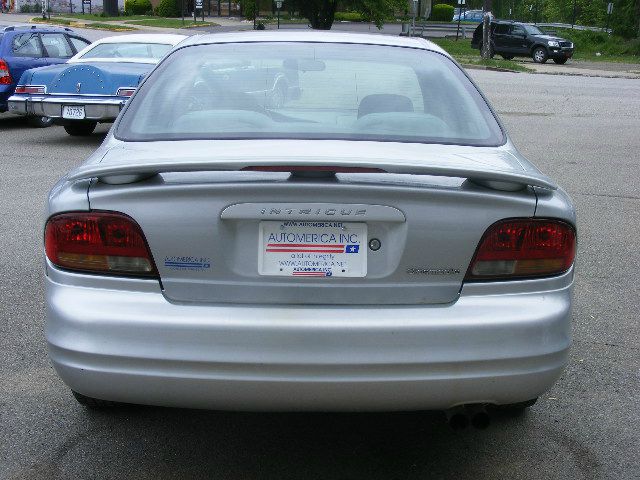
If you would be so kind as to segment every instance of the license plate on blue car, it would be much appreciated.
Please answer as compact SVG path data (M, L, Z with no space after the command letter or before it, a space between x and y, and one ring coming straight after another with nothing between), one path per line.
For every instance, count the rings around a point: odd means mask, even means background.
M85 106L63 106L62 115L63 118L66 119L80 120L85 119Z

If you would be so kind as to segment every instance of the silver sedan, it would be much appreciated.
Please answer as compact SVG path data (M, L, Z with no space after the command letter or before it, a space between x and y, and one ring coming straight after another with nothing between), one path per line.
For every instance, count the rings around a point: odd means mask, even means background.
M522 410L553 385L567 362L576 240L575 213L567 194L518 153L486 100L462 69L442 49L422 39L308 32L244 33L194 37L179 46L148 76L125 107L99 150L54 186L49 197L45 235L48 345L53 366L81 403L99 408L116 402L198 408L246 410L447 410L460 420L492 406ZM273 79L287 79L287 93L273 102Z

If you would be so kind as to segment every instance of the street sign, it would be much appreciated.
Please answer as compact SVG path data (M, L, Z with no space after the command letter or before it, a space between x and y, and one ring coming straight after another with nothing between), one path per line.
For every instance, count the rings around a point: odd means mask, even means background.
M276 5L277 9L281 9L283 4L283 1L278 0L277 2L276 0Z
M458 3L458 5L462 5L461 6L466 4L466 0L459 0Z
M195 8L198 9L203 9L203 0L195 0Z
M608 3L607 10L607 14L612 14L613 8L613 3L609 2L611 3Z

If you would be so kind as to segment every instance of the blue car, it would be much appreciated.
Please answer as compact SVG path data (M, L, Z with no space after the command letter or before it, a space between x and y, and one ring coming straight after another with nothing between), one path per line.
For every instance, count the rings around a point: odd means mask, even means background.
M80 51L65 64L27 70L22 75L13 95L8 99L8 108L10 112L22 115L34 115L52 118L54 123L64 126L67 133L73 136L86 136L91 134L98 123L111 122L118 116L120 109L137 88L139 82L172 48L186 37L181 35L149 34L138 34L104 38Z
M462 12L462 16L460 19L460 13L456 11L452 20L454 22L462 21L471 22L478 22L478 23L482 22L484 14L482 10L467 10Z
M0 28L0 113L8 111L8 98L14 94L17 82L26 70L34 68L63 63L90 44L90 42L74 33L71 29L46 26L10 26ZM51 124L51 120L45 117L39 116L30 118L30 120L35 126L44 127Z

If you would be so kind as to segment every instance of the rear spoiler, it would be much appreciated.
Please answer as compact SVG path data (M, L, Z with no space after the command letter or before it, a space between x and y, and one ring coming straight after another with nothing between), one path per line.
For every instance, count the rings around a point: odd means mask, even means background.
M316 161L309 159L298 161L275 159L243 159L228 160L168 161L117 163L104 163L84 165L73 170L67 177L69 181L94 178L108 184L125 184L138 182L162 173L183 172L242 171L242 170L291 172L318 171L333 173L347 172L352 173L387 173L466 178L473 182L496 190L511 191L521 190L527 186L540 187L553 190L559 188L549 177L537 172L516 171L456 166L405 163L398 161L371 161L356 159L341 160L333 159L329 166L326 158Z

